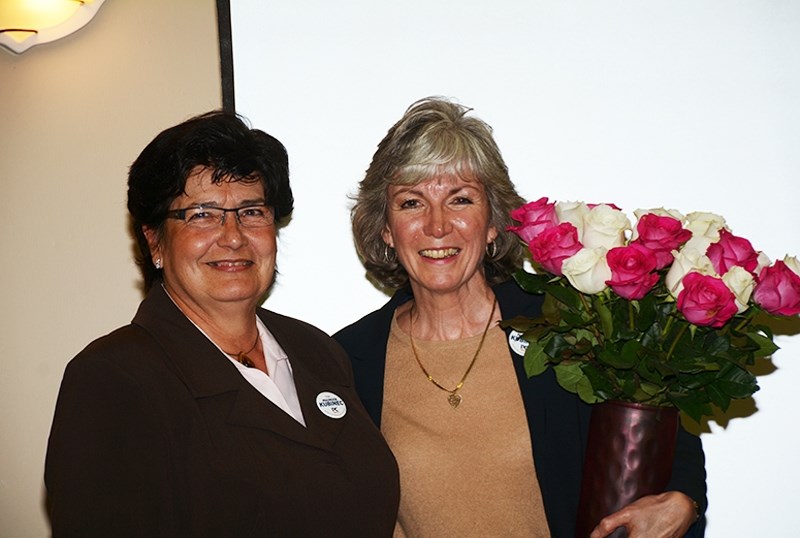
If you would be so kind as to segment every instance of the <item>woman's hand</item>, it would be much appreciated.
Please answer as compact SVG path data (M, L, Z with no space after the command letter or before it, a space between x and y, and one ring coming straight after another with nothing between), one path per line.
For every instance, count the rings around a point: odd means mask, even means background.
M629 538L682 538L697 517L695 503L686 495L677 491L671 491L662 494L645 496L602 519L591 534L589 538L603 538L611 534L616 528L624 526L627 530Z

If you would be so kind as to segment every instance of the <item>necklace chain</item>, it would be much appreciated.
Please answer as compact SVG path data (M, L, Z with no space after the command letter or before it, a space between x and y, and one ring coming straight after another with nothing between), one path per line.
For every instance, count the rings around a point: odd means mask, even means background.
M253 344L249 350L245 351L241 351L237 353L232 353L224 352L227 354L234 357L235 359L246 367L251 368L255 367L255 364L252 360L248 355L250 353L255 349L260 339L260 335L257 330L257 335L255 340Z
M422 372L432 384L443 391L448 392L448 401L455 410L464 398L458 392L463 386L466 379L474 366L482 348L490 326L497 303L496 296L495 298L477 349L468 367L458 383L453 389L448 389L435 380L425 368L420 359L413 338L413 315L415 305L412 304L409 314L409 337L412 350L415 359Z

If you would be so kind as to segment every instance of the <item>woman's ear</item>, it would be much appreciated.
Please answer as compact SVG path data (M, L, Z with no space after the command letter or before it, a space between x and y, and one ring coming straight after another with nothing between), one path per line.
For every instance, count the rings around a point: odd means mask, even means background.
M146 226L142 226L142 231L147 241L151 257L154 260L161 257L161 248L160 235L157 229Z
M389 225L385 226L381 234L383 241L387 244L389 248L394 248L394 243L391 231L389 230L388 226Z
M497 237L498 235L497 228L494 226L490 226L487 232L487 239L486 243L488 244L493 242Z

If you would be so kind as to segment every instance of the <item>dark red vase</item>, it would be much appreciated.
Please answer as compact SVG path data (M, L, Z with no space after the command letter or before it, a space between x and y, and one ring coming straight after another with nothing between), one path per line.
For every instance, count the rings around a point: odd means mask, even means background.
M678 426L678 410L672 407L659 407L615 401L594 404L589 430L576 528L576 538L587 538L601 519L643 496L664 492L670 478ZM625 528L621 527L609 536L615 538L628 537Z

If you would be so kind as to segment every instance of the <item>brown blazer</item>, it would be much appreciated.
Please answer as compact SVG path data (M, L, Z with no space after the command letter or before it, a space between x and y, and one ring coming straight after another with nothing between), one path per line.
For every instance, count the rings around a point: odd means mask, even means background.
M45 479L54 538L65 536L176 536L391 536L400 497L396 461L357 398L348 360L341 348L324 333L305 323L261 309L257 313L290 357L306 429L270 402L244 380L233 365L206 339L170 300L159 284L144 299L132 323L93 342L68 364L60 390L47 453ZM328 418L316 405L317 394L324 391L335 393L346 403L347 411L343 418Z

